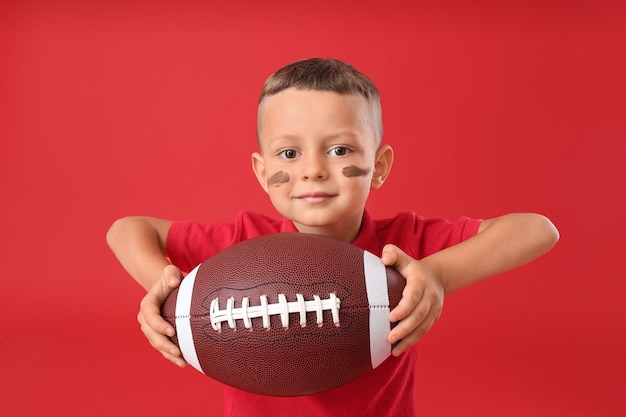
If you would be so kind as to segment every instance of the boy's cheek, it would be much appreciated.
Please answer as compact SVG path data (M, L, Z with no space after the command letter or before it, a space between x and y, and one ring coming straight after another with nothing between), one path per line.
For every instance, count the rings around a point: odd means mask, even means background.
M267 185L270 186L279 186L290 181L290 177L288 173L284 171L278 171L270 176L267 180Z
M352 165L354 166L348 166L343 168L342 173L344 176L349 178L351 177L355 177L366 176L371 172L371 168L362 168Z

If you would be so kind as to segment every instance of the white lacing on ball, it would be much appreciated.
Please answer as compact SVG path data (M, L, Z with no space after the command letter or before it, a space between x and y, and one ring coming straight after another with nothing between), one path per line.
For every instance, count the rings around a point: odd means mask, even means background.
M307 326L306 312L316 312L316 324L321 327L323 323L323 311L331 310L334 325L339 326L339 314L340 300L334 293L330 293L328 299L321 299L318 295L314 295L312 300L305 300L302 294L296 294L297 301L289 302L284 294L278 294L278 303L269 303L266 295L260 296L260 306L250 306L249 297L242 298L241 307L235 307L234 296L227 300L225 309L221 310L219 306L219 298L212 300L210 307L210 317L213 330L221 331L223 322L227 322L230 329L236 329L236 320L242 320L246 329L252 329L252 318L262 318L263 328L270 330L270 315L280 315L283 328L289 328L289 313L299 313L299 324L303 327Z

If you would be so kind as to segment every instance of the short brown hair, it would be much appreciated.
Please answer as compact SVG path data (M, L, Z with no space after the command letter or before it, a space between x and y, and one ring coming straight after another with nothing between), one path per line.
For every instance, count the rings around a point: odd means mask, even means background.
M279 69L266 80L259 98L259 106L265 98L271 96L289 88L294 88L302 90L332 91L342 95L356 94L364 97L371 106L374 129L376 136L377 145L381 144L383 130L382 125L382 112L379 93L374 83L365 75L351 65L336 59L318 58L311 58L293 62Z

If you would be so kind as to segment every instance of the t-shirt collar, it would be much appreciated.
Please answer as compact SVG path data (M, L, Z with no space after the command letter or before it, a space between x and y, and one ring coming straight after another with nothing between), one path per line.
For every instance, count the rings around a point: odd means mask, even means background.
M365 209L359 234L356 239L352 243L353 245L379 256L382 249L379 244L374 222L368 210Z
M381 249L379 244L373 219L367 209L365 209L363 215L361 229L356 239L352 243L353 245L370 252L378 256L380 256ZM299 232L291 220L284 218L280 230L281 233L292 232Z

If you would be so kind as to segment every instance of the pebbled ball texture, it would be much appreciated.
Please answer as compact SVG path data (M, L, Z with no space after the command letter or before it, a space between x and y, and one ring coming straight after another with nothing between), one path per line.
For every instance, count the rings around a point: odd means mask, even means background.
M394 268L385 267L390 306L370 306L365 284L363 250L342 241L322 236L297 233L282 233L259 237L241 242L213 256L200 265L195 275L189 318L193 340L201 372L232 387L260 394L278 396L291 396L311 394L340 386L356 379L372 370L369 324L371 309L393 309L400 300L405 280ZM262 318L251 318L251 328L247 330L242 319L234 320L235 328L231 329L228 322L222 322L220 332L213 328L210 317L211 302L217 298L220 310L226 309L227 300L233 296L234 308L241 307L243 298L248 297L250 307L260 305L260 296L265 295L269 303L279 303L278 294L284 294L288 302L297 301L296 294L301 294L305 300L313 300L315 295L326 299L333 293L340 299L339 326L334 325L331 310L323 310L323 325L316 324L316 312L306 312L307 322L305 328L300 325L300 312L289 313L289 327L283 328L280 315L271 315L269 330L263 327ZM176 305L179 289L175 289L162 307L163 317L176 327ZM171 339L178 344L177 336Z

